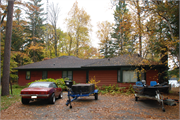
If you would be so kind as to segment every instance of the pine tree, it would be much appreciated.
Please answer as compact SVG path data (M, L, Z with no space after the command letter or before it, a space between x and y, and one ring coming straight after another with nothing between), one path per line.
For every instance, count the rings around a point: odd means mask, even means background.
M131 15L129 13L128 9L126 7L127 3L126 5L125 1L119 1L117 5L116 6L115 13L114 11L115 26L113 27L114 31L111 35L113 39L113 48L114 48L116 52L115 54L119 55L123 53L126 53L128 48L133 48L133 42L135 41L130 40L131 26Z
M44 7L43 9L42 6L44 4L40 4L42 0L30 0L30 2L27 2L27 6L28 10L27 9L26 13L28 16L27 18L29 22L28 21L27 31L29 34L29 38L27 42L27 45L28 47L31 46L41 47L44 42L43 37L42 37L44 33L44 30L42 28L44 25L45 18L44 17L45 13L42 11L44 11ZM34 62L41 60L43 57L41 52L34 48L32 51L34 52L30 52L31 56L29 57L32 57Z

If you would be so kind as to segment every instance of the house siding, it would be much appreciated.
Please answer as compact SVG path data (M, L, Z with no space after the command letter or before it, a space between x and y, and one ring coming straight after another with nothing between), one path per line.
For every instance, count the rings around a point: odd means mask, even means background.
M19 79L18 80L18 84L21 86L27 85L27 83L37 80L42 79L42 71L31 71L31 76L29 80L26 80L26 70L22 71L19 71L18 74Z
M89 80L95 76L96 80L96 81L100 81L101 82L97 84L98 86L107 85L105 86L114 85L118 85L120 87L128 87L130 84L133 85L136 83L118 83L117 81L118 77L117 74L118 74L117 70L92 70L94 71L89 71Z
M18 74L18 83L21 87L22 86L26 85L27 82L26 77L26 71L20 71L19 69ZM30 81L29 79L28 82Z
M111 84L112 85L113 84L117 84L117 70L92 70L94 71L89 71L89 80L91 80L95 75L96 81L100 81L100 83L98 83L98 86L106 85L107 86Z
M48 71L47 75L48 73L47 78L51 78L56 79L62 78L62 71L57 71L59 70L55 71Z
M118 74L117 70L89 70L87 73L87 70L77 70L73 71L73 81L75 81L77 83L86 83L87 76L88 76L88 80L91 80L95 75L96 81L100 81L101 82L96 85L100 86L104 85L109 86L110 84L113 85L117 85L117 83L119 87L127 87L131 84L133 85L136 83L121 83L117 82L117 78L118 78L117 74ZM19 70L18 75L19 76L18 83L21 86L23 86L30 82L37 80L42 79L42 71L31 71L31 76L30 80L26 80L26 70ZM146 84L149 85L150 85L150 81L157 81L158 83L158 70L150 70L146 72ZM56 70L51 70L46 73L48 74L47 77L50 78L57 79L62 78L62 71Z
M78 71L73 71L73 81L75 81L77 83L86 83L86 71L80 70Z
M149 85L150 85L150 81L156 81L158 84L158 70L148 70L146 73L146 84Z

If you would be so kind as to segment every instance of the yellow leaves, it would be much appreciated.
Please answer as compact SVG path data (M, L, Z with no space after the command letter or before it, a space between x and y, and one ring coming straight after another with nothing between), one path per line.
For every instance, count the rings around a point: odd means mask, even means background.
M140 62L142 62L142 64L150 64L150 62L146 59L144 59Z
M100 83L100 80L98 81L97 82L95 76L89 80L88 83L95 84L95 88L97 88L97 84Z
M105 46L105 43L106 45L109 40L110 42L110 37L111 39L110 34L112 31L112 29L113 23L111 23L107 21L102 21L104 22L99 22L97 23L98 31L96 33L98 38L102 44L101 47Z

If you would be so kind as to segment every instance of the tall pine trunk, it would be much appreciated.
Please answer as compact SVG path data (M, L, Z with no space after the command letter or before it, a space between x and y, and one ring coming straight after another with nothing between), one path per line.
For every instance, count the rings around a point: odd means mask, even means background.
M9 85L10 69L10 60L11 46L12 30L12 24L13 12L14 0L8 0L8 6L7 21L6 30L5 45L4 55L3 70L2 85L2 90L1 94L2 96L9 95Z
M161 60L160 58L161 63L165 66L161 67L161 68L159 72L161 73L159 77L159 83L168 82L168 73L167 75L168 67L168 52L166 47L163 48L166 50L162 50L161 53Z

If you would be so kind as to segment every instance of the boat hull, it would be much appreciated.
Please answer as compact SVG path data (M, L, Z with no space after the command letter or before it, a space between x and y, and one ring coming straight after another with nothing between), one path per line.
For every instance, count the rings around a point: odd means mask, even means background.
M159 92L165 92L169 91L169 85L159 86L145 86L133 85L133 88L137 94L144 95L155 96L156 95L156 91L159 90Z

